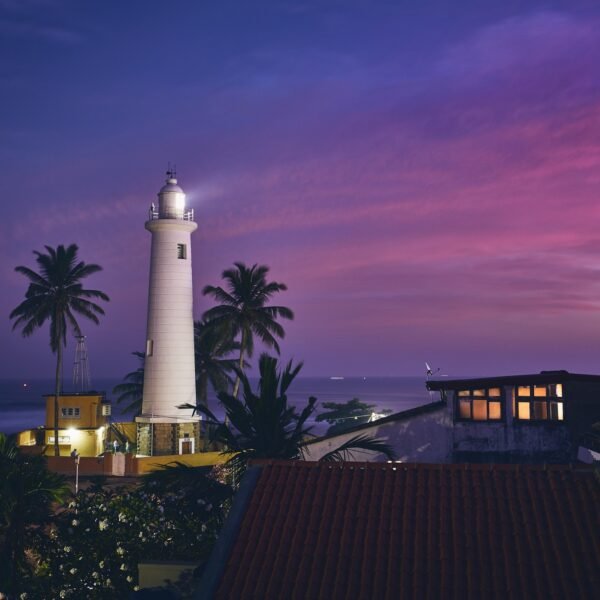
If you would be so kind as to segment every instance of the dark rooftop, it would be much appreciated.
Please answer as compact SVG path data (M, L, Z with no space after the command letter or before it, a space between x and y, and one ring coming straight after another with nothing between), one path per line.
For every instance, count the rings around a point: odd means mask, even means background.
M536 374L529 374L475 378L459 379L430 380L426 382L427 389L432 390L454 389L497 386L506 385L527 385L555 383L562 383L570 381L579 381L600 383L600 375L570 373L564 370L559 370L555 371L542 371Z
M245 501L232 509L229 519L236 524L223 533L205 573L217 583L215 598L226 599L394 599L412 598L497 599L595 599L600 588L600 486L594 470L561 466L485 465L435 465L413 464L266 462L247 471ZM200 597L212 597L212 591L205 585Z
M350 433L357 432L379 426L385 423L402 421L417 416L422 415L442 409L446 406L446 401L437 401L422 405L406 410L395 413L369 422L354 426L332 434L316 437L307 441L302 445L307 445L319 442L323 440L349 434Z

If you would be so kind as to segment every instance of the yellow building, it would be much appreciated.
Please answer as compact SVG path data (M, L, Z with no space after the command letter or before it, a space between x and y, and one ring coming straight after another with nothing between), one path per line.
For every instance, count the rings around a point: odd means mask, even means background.
M74 449L82 456L99 456L104 450L108 432L108 418L110 414L110 407L103 394L93 393L60 394L58 410L58 439L61 456L69 456ZM17 442L19 446L46 446L45 454L54 455L54 395L46 395L46 412L45 427L37 429L24 431L19 434Z

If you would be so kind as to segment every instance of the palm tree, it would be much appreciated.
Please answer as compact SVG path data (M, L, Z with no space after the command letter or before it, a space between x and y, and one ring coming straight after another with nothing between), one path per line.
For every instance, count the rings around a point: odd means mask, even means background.
M238 399L235 395L224 392L217 394L226 412L225 422L221 423L210 410L201 405L194 407L185 404L179 408L194 408L208 417L209 423L214 426L212 440L224 444L227 453L235 453L228 463L234 474L240 473L249 459L263 458L293 460L303 458L302 445L312 428L306 424L316 409L316 398L310 397L307 404L299 414L288 402L287 391L302 367L302 363L293 366L291 361L279 372L277 359L263 353L258 361L260 378L256 394L252 389L247 376L236 366L243 390L243 400ZM341 447L325 455L321 460L339 460L353 450L359 449L380 452L393 460L395 452L381 440L362 435L351 439Z
M240 350L240 344L234 341L229 331L216 327L213 323L205 321L194 321L195 370L196 376L196 403L207 406L208 392L208 384L210 383L215 392L224 391L233 380L230 374L234 372L238 360L225 357L232 353Z
M203 318L220 327L224 327L230 330L233 337L240 335L240 351L238 365L240 373L244 371L244 358L252 356L254 348L254 336L256 335L267 347L272 348L279 354L280 349L276 338L282 338L286 335L283 328L277 321L277 317L293 320L294 314L289 308L282 306L265 306L275 293L287 290L286 284L275 282L267 282L266 277L270 267L256 264L249 268L243 262L235 262L235 268L224 270L221 277L226 281L228 290L218 287L207 285L203 290L203 295L210 295L221 304L210 309L204 313ZM241 377L237 376L232 395L237 398Z
M0 590L16 593L16 587L27 573L25 553L33 526L40 526L47 522L50 517L52 503L63 500L70 492L63 476L47 471L45 457L21 454L4 434L0 433L0 515Z
M101 270L99 265L78 261L78 245L72 244L66 248L61 244L55 249L49 246L45 246L47 253L34 251L39 268L39 273L25 266L19 266L14 269L28 278L29 284L24 300L10 314L11 319L15 318L13 330L21 325L23 337L28 337L48 321L50 325L50 344L52 352L57 354L55 382L54 421L54 446L56 457L60 454L58 439L58 403L61 390L61 379L63 356L63 347L66 346L67 330L71 329L76 336L83 335L75 315L85 317L98 325L98 315L104 315L104 309L89 298L109 301L109 297L102 291L83 289L81 280Z
M124 375L123 382L117 385L113 389L113 393L119 395L116 399L116 403L130 403L122 410L125 412L133 412L136 416L141 414L143 398L144 367L145 353L137 351L131 353L140 360L141 364L136 370Z

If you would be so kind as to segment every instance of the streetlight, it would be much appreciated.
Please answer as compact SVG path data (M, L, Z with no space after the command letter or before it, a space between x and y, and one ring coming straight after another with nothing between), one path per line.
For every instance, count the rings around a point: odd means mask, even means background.
M78 490L78 479L79 469L80 455L75 448L71 453L71 457L74 459L75 463L75 493L77 496Z

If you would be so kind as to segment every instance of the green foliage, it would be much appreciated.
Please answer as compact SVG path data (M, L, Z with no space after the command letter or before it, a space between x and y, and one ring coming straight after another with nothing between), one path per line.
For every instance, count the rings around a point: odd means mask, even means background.
M327 431L327 435L337 434L351 428L368 422L372 413L376 411L376 405L363 403L358 398L354 398L344 403L326 402L322 405L327 411L317 415L316 420L318 422L326 421L330 426ZM391 412L390 410L383 410L383 414Z
M177 472L182 470L180 465L145 477L143 485L133 490L97 490L93 492L81 492L55 519L49 536L40 535L36 547L39 563L37 582L47 598L73 598L100 599L125 598L137 587L137 565L140 560L201 560L207 558L225 517L222 508L231 495L231 489L212 478L206 470L185 467L185 476L180 481L188 481L187 485L177 485Z
M49 521L53 503L60 501L70 493L63 477L47 470L45 457L21 454L4 434L0 434L0 591L17 592L22 581L27 581L31 575L31 569L26 557L26 549L32 545L33 536L37 529Z
M207 286L203 289L203 294L211 296L220 304L205 312L202 319L230 333L233 340L240 335L240 353L238 365L241 372L244 368L244 356L252 357L255 336L263 342L267 347L272 348L279 354L280 350L277 338L285 337L285 332L277 318L293 319L294 315L289 308L282 306L266 306L274 294L287 289L286 284L275 282L267 282L268 266L256 264L248 268L244 263L236 262L234 268L223 271L222 277L226 282L227 291L223 287ZM238 376L233 391L233 396L237 397L240 380Z
M195 367L196 379L196 393L197 403L207 405L209 383L216 392L225 391L229 384L233 383L231 375L235 370L237 359L227 358L231 353L240 351L240 344L235 342L230 329L207 321L194 321L194 328Z
M287 391L302 367L302 362L294 367L290 361L282 371L278 370L278 360L263 353L259 361L259 370L260 378L256 392L252 390L250 383L246 375L238 370L243 390L243 401L230 394L222 391L218 396L225 410L226 418L224 423L220 423L211 411L202 406L194 407L209 418L211 424L216 426L213 431L213 440L224 445L227 453L232 452L236 454L227 463L236 477L243 470L250 459L278 459L291 460L303 458L302 445L312 428L306 424L316 409L316 398L310 397L304 409L298 414L295 407L288 404ZM367 436L363 436L355 440L355 446L347 442L340 450L340 454L336 456L335 451L328 455L327 460L343 459L349 456L352 448L381 452L393 460L394 454L391 448L384 443ZM188 404L179 408L191 408Z
M104 315L104 309L92 300L98 299L109 302L109 297L101 291L84 289L81 282L85 278L101 270L100 265L88 264L78 260L78 245L72 244L66 248L61 244L55 249L49 246L45 246L47 253L34 251L39 268L39 273L25 266L17 266L15 270L25 276L30 282L24 299L10 314L10 318L15 319L13 329L20 327L24 337L28 337L48 321L50 325L50 344L52 352L57 354L55 383L54 421L55 455L59 456L58 433L58 398L61 388L63 346L66 346L67 330L72 330L77 337L82 333L76 317L83 317L97 324L99 323L98 315Z
M243 392L243 401L233 395L222 391L218 396L226 412L226 422L221 424L209 410L199 406L198 410L206 415L217 426L213 431L213 440L226 446L228 452L237 453L229 464L236 471L243 467L250 458L265 458L296 459L300 457L300 445L310 428L306 426L306 420L314 413L316 398L310 397L307 405L300 414L296 414L296 409L288 404L287 390L302 367L301 363L294 367L290 361L281 373L277 368L277 359L262 353L259 362L260 379L257 392L253 391L246 375L239 371Z
M135 370L125 375L123 382L117 385L113 389L113 393L118 395L115 401L120 404L129 403L123 409L124 412L133 412L135 416L141 414L143 397L144 367L145 353L137 351L131 353L138 358L140 362L140 366Z

